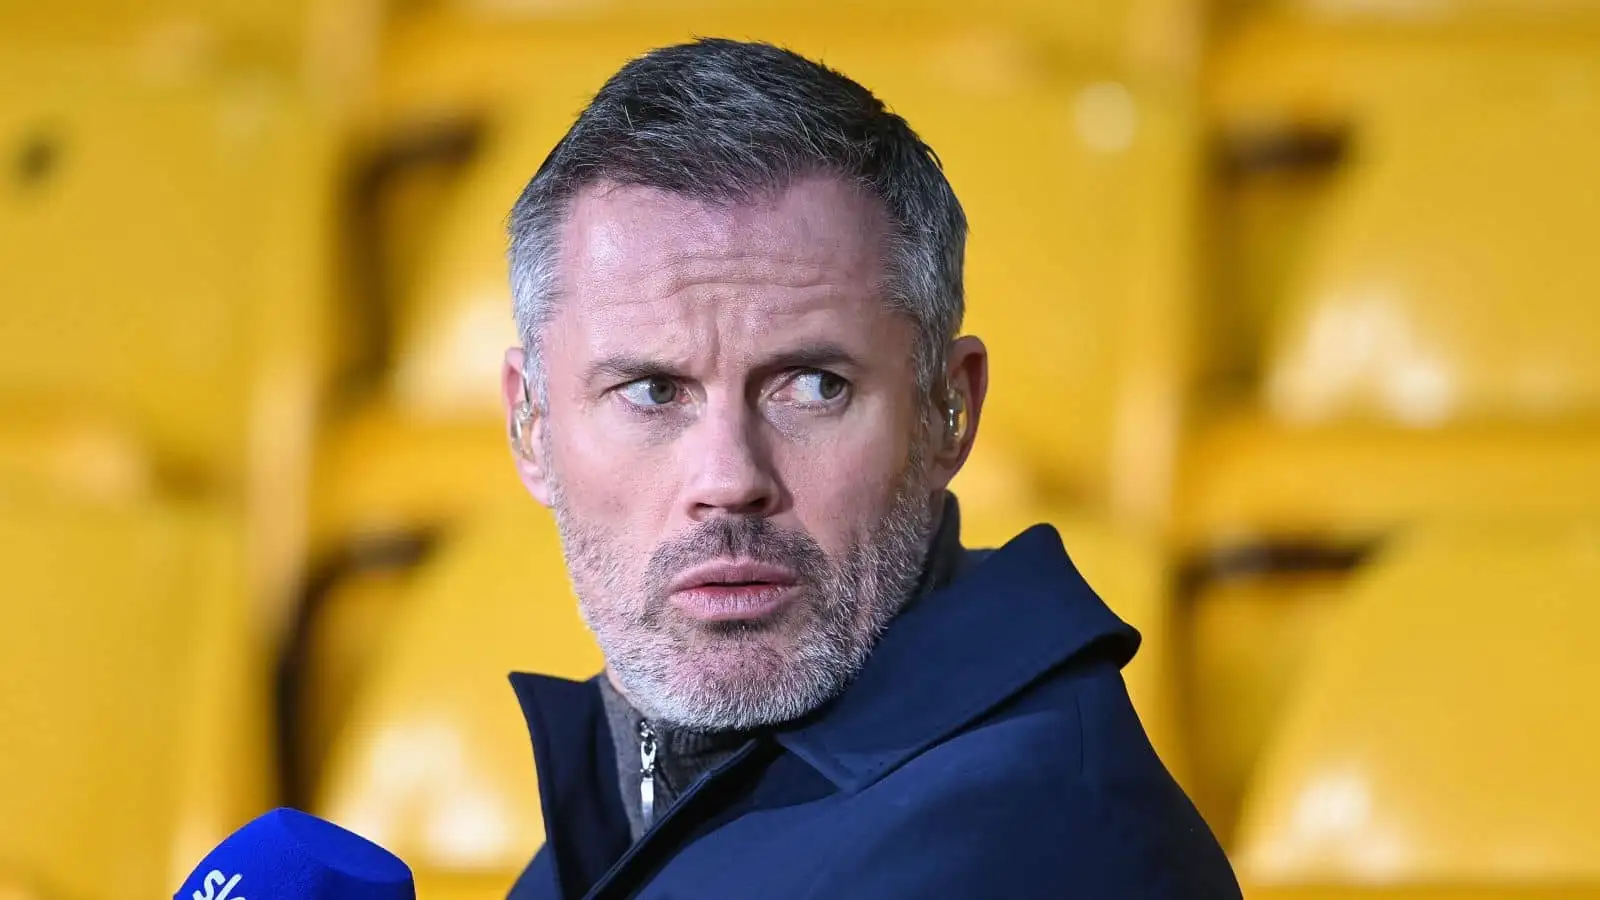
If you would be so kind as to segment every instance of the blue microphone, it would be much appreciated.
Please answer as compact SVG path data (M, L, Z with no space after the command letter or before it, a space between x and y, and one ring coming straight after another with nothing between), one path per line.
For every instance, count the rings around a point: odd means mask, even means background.
M174 896L174 900L416 900L411 870L397 856L368 840L327 821L293 809L282 808L267 813L241 827L206 856Z

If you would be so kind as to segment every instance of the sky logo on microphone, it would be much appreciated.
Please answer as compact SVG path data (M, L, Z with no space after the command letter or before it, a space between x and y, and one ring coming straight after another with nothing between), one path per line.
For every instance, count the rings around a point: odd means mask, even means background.
M239 873L229 878L221 871L213 869L205 875L202 885L203 891L199 888L192 893L192 900L247 900L242 896L231 893L241 880L243 876ZM217 893L217 887L221 887L221 892Z
M246 900L237 890L259 900L417 900L410 870L399 858L370 841L325 820L293 809L276 809L247 823L206 855L173 895L171 900Z

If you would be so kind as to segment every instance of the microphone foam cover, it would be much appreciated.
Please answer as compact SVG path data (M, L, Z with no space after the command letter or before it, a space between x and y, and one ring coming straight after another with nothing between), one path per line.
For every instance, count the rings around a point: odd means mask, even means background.
M282 808L267 813L246 824L209 853L174 896L175 900L416 900L411 870L397 856L368 840L327 821L293 809Z

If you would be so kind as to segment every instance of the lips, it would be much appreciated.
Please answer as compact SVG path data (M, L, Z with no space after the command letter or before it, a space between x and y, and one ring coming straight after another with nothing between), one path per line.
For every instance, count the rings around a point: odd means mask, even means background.
M776 612L792 597L800 580L794 571L786 567L759 562L734 560L706 563L688 570L678 576L670 585L672 603L690 617L707 622L721 622L759 619Z
M694 567L679 575L671 584L671 590L675 592L706 587L746 586L763 584L768 585L791 586L798 582L798 576L790 568L752 561L716 561Z

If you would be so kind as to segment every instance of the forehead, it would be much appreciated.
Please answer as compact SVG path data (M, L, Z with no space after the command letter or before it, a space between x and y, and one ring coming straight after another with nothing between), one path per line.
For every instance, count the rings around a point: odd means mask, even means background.
M888 223L879 203L854 186L829 176L799 180L785 189L734 203L709 202L652 188L603 184L587 187L574 198L561 238L562 284L557 318L576 325L605 325L608 332L627 324L668 328L686 318L738 316L758 322L764 317L789 318L822 312L860 317L887 313L883 297Z

